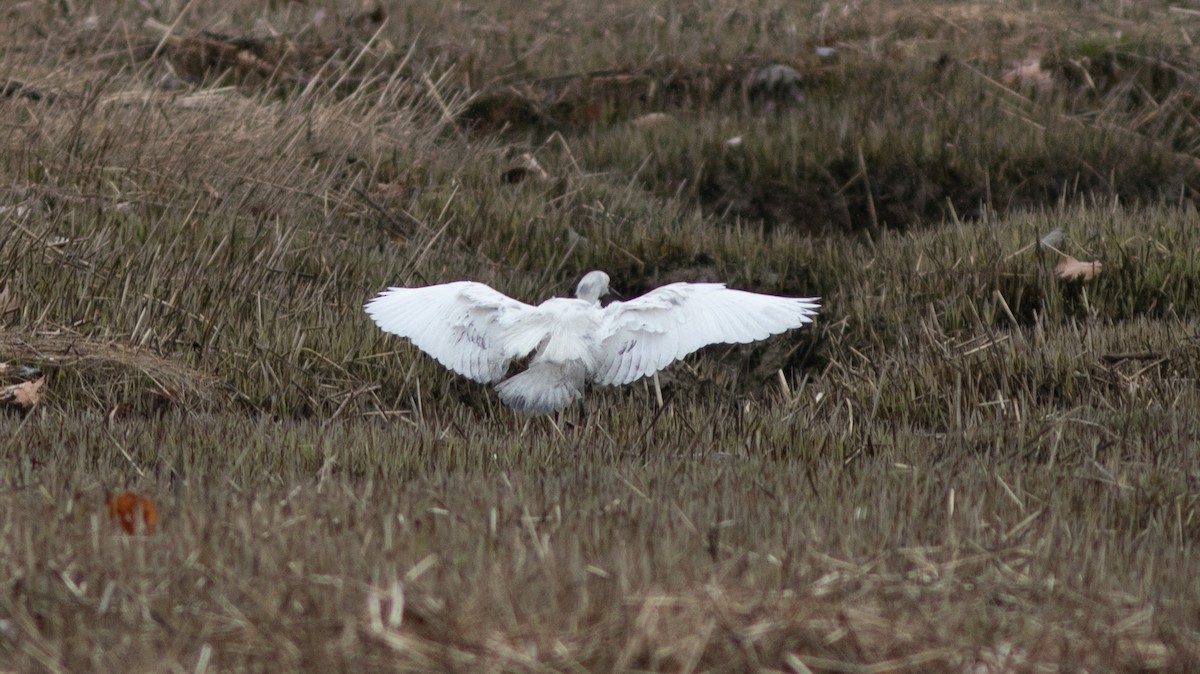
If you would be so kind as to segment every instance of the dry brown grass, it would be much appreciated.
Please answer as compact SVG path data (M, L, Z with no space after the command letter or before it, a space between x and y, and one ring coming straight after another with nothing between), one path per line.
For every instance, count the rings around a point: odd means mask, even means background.
M15 3L0 12L0 353L0 386L42 375L39 402L0 411L0 671L380 671L1191 672L1200 660L1200 592L1195 573L1200 526L1200 331L1194 47L1200 20L1160 3L756 3L683 6L628 1L605 5L487 2L361 6L356 3ZM649 383L591 393L588 419L525 419L369 323L360 305L380 287L474 277L528 301L565 292L586 269L605 268L627 296L671 280L720 280L757 291L823 296L823 316L813 328L749 347L713 348L662 373L663 407ZM760 98L746 89L746 74L778 61L803 71L805 100ZM109 498L129 492L150 499L157 517L151 531L135 510L110 518ZM1043 89L1003 75L1032 54L1038 59ZM1065 258L1100 262L1088 279L1060 279L1055 267Z

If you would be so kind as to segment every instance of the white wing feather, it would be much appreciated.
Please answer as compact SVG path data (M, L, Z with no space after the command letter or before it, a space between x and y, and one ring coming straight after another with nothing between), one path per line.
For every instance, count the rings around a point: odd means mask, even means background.
M661 370L673 362L707 345L719 343L749 343L811 322L818 307L818 298L789 298L728 289L722 284L675 283L660 288L628 302L615 302L605 307L601 328L600 360L592 379L603 385L622 385Z
M483 284L474 282L455 282L435 286L412 288L393 287L383 292L365 304L365 310L382 330L410 339L413 344L451 370L481 383L495 382L503 378L512 359L526 356L544 339L545 323L536 308L513 299Z

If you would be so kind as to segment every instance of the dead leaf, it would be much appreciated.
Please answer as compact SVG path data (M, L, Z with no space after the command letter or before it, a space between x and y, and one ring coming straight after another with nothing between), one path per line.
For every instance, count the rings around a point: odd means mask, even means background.
M137 533L139 510L141 515L141 528L143 533L150 533L154 530L158 519L156 507L150 500L134 492L128 491L121 494L110 495L107 500L107 507L110 518L116 521L126 533L131 535Z
M1000 79L1004 83L1010 86L1035 91L1040 94L1048 93L1053 87L1054 83L1052 73L1041 68L1041 59L1037 56L1032 56L1020 62L1011 70L1003 74Z
M44 384L44 376L37 379L7 386L0 388L0 405L25 411L30 410L40 402L41 390Z
M1068 280L1081 280L1085 282L1093 280L1100 272L1102 268L1102 263L1097 261L1091 262L1082 262L1071 256L1067 255L1055 268L1056 275L1061 279Z

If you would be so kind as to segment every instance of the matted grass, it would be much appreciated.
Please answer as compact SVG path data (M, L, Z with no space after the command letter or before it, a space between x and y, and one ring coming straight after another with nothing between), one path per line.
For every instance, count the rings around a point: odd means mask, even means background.
M1038 8L976 3L645 4L427 3L382 6L197 2L141 8L97 1L0 9L0 129L0 363L45 373L40 405L0 414L0 669L18 671L738 671L857 672L1192 671L1200 660L1200 444L1200 328L1194 49L1200 19L1162 4L1038 3ZM527 419L505 410L491 390L456 377L370 323L360 307L381 287L475 278L528 302L565 293L588 269L605 268L626 297L674 280L717 280L755 291L823 297L814 326L751 346L710 348L663 372L654 383L590 391L587 418ZM745 77L770 62L801 70L805 101L752 97ZM158 504L158 526L126 535L106 511L106 496L128 489ZM1050 88L1025 87L1004 73L1037 52ZM1104 264L1094 281L1061 280L1055 270L1064 255Z

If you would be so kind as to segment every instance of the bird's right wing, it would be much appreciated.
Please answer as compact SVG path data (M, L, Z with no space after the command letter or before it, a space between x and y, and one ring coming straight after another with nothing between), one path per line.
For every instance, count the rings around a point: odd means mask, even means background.
M418 288L393 287L379 294L365 305L366 312L383 331L411 339L413 344L451 370L479 382L488 383L503 379L511 360L528 354L540 342L542 325L536 307L515 300L481 283L463 281Z
M600 336L600 362L592 377L598 384L621 385L651 374L704 346L717 343L749 343L811 322L818 308L818 298L789 298L728 289L723 284L701 283L675 283L659 288L629 302L615 302L605 307Z

